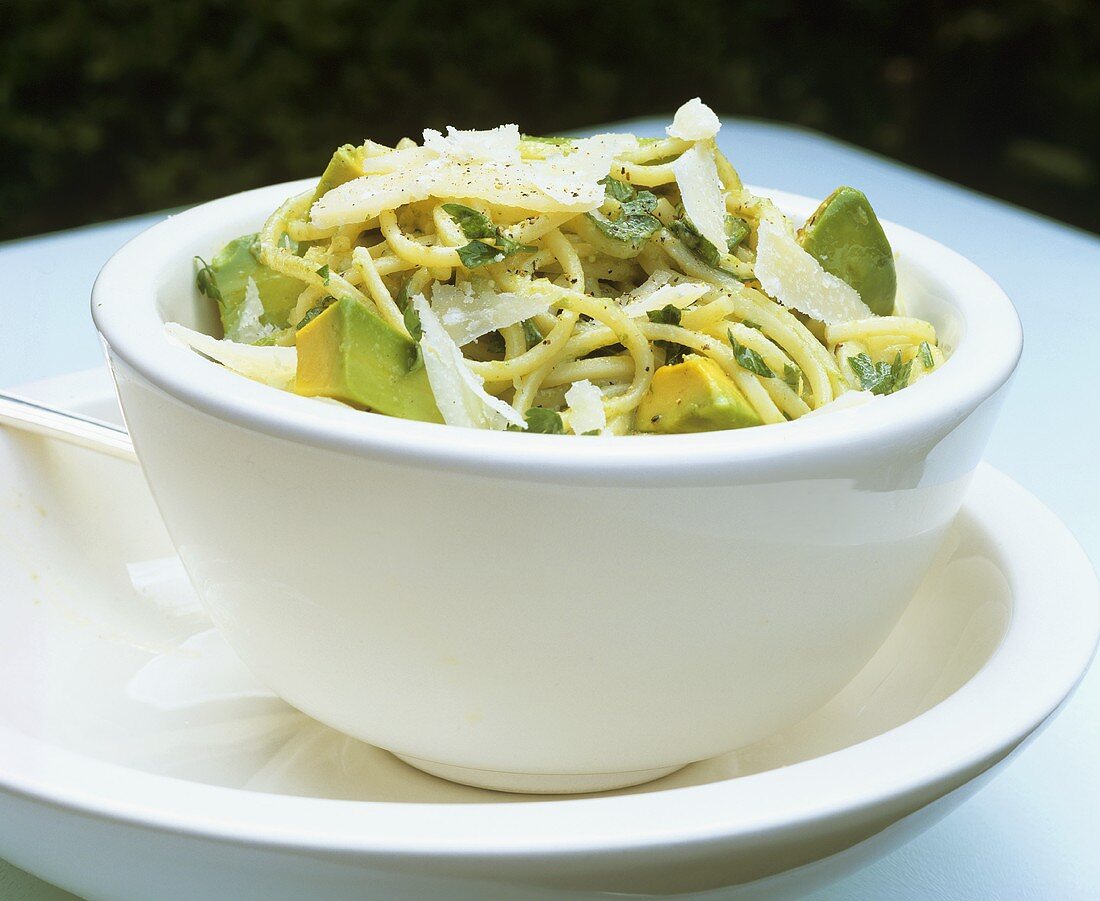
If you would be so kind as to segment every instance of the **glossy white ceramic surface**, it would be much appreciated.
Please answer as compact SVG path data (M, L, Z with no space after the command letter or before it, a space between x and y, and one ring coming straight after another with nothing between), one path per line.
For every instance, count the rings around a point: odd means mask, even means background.
M191 257L257 225L291 186L277 186L203 205L158 225L130 243L104 268L93 296L93 314L106 343L130 431L169 532L215 622L251 669L280 696L324 723L397 753L437 764L475 784L558 791L637 782L637 771L668 769L747 745L796 722L836 693L873 654L902 614L961 502L1020 351L1019 323L1003 292L975 266L930 240L891 225L902 289L912 312L933 320L953 356L936 376L861 408L767 428L662 438L596 439L476 432L368 415L275 391L226 372L164 338L163 320L210 327L211 306L193 290ZM814 202L769 192L794 214L808 214Z
M1096 584L1087 560L1056 519L1024 491L986 467L980 470L940 559L880 652L837 697L799 724L747 749L693 765L663 780L611 795L539 800L444 783L306 718L278 699L245 669L201 614L164 589L154 601L133 593L126 564L165 558L173 551L138 471L130 465L27 436L0 433L0 567L7 589L0 603L0 855L90 899L357 898L539 899L559 897L559 890L677 894L758 880L741 894L766 897L819 885L889 851L948 811L1059 706L1086 665L1098 634ZM103 416L110 402L100 386L84 396L69 390L44 399L79 401L85 412Z

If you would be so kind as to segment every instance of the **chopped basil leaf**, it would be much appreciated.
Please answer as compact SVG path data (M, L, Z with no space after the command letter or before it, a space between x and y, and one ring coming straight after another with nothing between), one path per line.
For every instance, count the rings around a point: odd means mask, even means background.
M536 406L526 410L525 417L528 433L564 434L564 426L563 421L559 413L545 408ZM525 431L514 425L509 425L506 430L513 431Z
M764 378L774 378L775 374L766 364L758 352L739 343L736 339L731 329L728 329L728 336L736 360L741 367Z
M478 211L464 205L455 203L443 204L444 211L454 218L465 236L472 240L466 246L457 249L462 264L469 269L500 261L509 256L522 252L532 252L537 249L533 246L520 244L509 237L486 216ZM494 247L478 239L487 239L494 242L499 246Z
M627 243L636 248L660 229L662 223L650 214L657 204L658 198L651 191L638 191L628 184L608 176L599 181L605 186L605 195L619 203L621 208L616 218L607 217L595 212L584 214L607 238Z
M598 183L605 185L605 195L621 203L632 200L635 196L637 192L631 185L610 176L607 176Z
M607 237L613 240L624 242L636 249L660 229L661 225L660 221L647 213L622 215L617 219L611 219L604 217L597 213L585 213L589 220Z
M658 310L653 310L647 311L647 316L650 322L661 324L680 325L682 316L681 310L672 304L669 304Z
M485 265L502 261L506 255L504 251L493 246L478 240L474 240L456 250L463 266L470 270Z
M866 353L857 354L849 358L849 364L859 380L862 390L866 390L876 395L887 395L903 388L908 384L912 366L912 361L903 364L900 351L892 363L884 362L874 363Z
M306 313L296 327L299 330L306 326L335 302L335 298L330 295L326 295L311 308Z
M687 247L690 252L707 265L713 268L719 268L720 256L718 249L706 238L700 234L693 224L685 218L674 220L669 226L670 232Z
M322 278L323 284L328 285L330 280L330 267L326 264L316 270L317 274Z
M523 321L523 327L525 339L528 349L542 342L544 338L544 336L532 318Z
M926 341L922 341L918 349L919 356L923 365L926 370L930 370L934 368L935 364L930 345Z
M741 324L749 328L756 329L754 330L762 331L762 326L754 321L746 319L741 321Z
M419 342L423 332L422 324L418 313L412 305L408 305L405 309L403 315L403 321L407 330L414 341Z
M740 217L727 214L725 218L725 232L727 240L727 248L730 253L749 235L750 229L748 223Z
M497 229L491 220L480 212L462 204L452 203L443 204L443 210L456 221L466 238L470 239L483 238L495 239L497 235Z
M657 341L656 344L662 347L666 350L666 354L665 365L675 365L681 363L686 355L691 349L676 342Z
M798 395L802 395L803 379L803 374L800 368L791 364L785 364L782 379L787 386Z
M580 434L583 436L598 436L602 433L600 429L591 429Z
M677 326L681 324L682 311L671 303L660 309L648 311L646 315L650 322ZM664 340L655 340L655 345L663 348L667 351L665 365L674 365L682 361L688 350L684 345Z
M395 298L395 303L399 310L403 312L409 307L409 298L408 291L411 280L411 278L405 280Z
M214 271L206 261L200 257L196 256L194 260L201 265L196 274L196 287L203 295L213 300L221 302L223 298L217 283L216 277Z

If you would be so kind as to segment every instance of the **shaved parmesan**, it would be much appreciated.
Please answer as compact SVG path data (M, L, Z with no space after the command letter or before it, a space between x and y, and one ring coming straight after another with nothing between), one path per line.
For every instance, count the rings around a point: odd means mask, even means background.
M513 407L484 391L482 379L471 371L459 347L447 332L425 297L421 294L411 299L412 306L419 315L423 331L420 344L429 381L438 408L446 424L472 428L502 429L511 424L526 429L526 421Z
M232 340L246 344L253 344L276 333L278 329L271 325L261 323L261 316L265 313L258 287L254 279L249 277L246 283L244 296L236 326L228 337Z
M696 144L683 153L672 165L686 214L698 231L722 253L726 252L725 216L726 208L712 147Z
M667 284L626 305L622 311L629 317L640 317L653 310L657 310L669 305L682 309L692 304L711 290L711 286L696 282L686 282L678 284Z
M569 422L574 434L581 435L588 432L597 431L602 432L606 425L606 415L601 391L590 380L581 380L573 384L565 394L565 400L569 408Z
M678 109L670 126L666 127L666 132L669 136L690 141L706 140L714 137L721 128L720 120L714 112L697 97L690 100Z
M487 282L475 287L471 283L460 286L437 284L432 289L432 307L450 337L461 347L486 334L515 324L548 311L552 298L539 290L535 284L528 291L499 293Z
M397 171L359 177L334 188L317 201L311 209L311 223L317 227L327 228L371 219L380 212L432 197L447 198L477 198L491 203L539 212L587 212L600 206L604 200L604 187L600 182L609 172L615 156L636 145L636 138L629 135L600 135L577 141L552 156L539 160L463 162L448 156L440 156Z
M757 254L754 272L765 292L786 306L829 325L873 317L872 313L860 298L859 294L844 281L825 271L817 261L799 245L782 223L772 217L761 220L758 230Z
M233 371L259 382L283 389L289 389L294 380L297 366L297 351L295 347L266 346L254 346L227 340L220 340L185 327L177 323L165 323L165 331L170 337Z
M442 156L451 158L461 163L490 162L515 162L519 160L520 133L516 124L505 124L490 130L460 130L448 125L446 138L438 130L424 129L424 146L438 153Z

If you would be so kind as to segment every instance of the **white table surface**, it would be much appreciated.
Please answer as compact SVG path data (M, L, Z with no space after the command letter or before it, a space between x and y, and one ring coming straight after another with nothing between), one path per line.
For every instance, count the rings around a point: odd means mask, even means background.
M995 277L1017 304L1025 327L1026 349L1017 379L986 457L1033 492L1063 518L1093 558L1100 561L1100 420L1093 408L1100 341L1100 238L977 194L815 133L765 123L729 120L719 135L719 144L748 182L821 197L843 182L866 192L880 216L909 226L961 251ZM811 896L816 899L1082 899L1100 897L1100 669L1094 667L1062 715L974 798L910 844L864 870ZM152 215L0 244L0 267L10 288L3 302L3 352L0 356L0 385L9 385L95 366L102 356L88 313L88 294L99 267L120 245L162 216ZM0 897L41 901L72 897L0 861ZM616 127L655 135L663 122L645 120Z

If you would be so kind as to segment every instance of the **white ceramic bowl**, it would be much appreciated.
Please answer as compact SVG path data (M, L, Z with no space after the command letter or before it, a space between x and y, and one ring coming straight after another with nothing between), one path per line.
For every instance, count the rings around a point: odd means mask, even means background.
M584 791L637 783L756 740L798 720L836 693L868 660L898 620L962 501L1021 350L1020 326L1009 300L988 276L951 250L906 229L888 225L910 311L933 321L952 357L936 375L864 407L756 429L678 436L588 439L465 430L366 414L277 391L230 373L165 338L164 321L214 330L214 310L193 288L193 255L208 256L230 238L256 229L279 201L308 182L250 191L197 207L155 226L125 246L106 264L93 291L93 314L106 346L129 429L166 526L209 613L247 664L281 697L323 722L399 755L425 770L472 784L529 791ZM766 190L791 214L807 216L815 202Z

